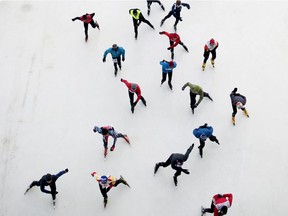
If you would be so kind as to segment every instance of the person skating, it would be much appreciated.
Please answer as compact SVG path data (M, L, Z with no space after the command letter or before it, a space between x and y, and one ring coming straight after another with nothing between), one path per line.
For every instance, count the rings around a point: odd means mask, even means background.
M114 66L114 72L115 76L117 76L118 68L117 66L118 64L120 71L122 67L121 61L121 57L122 55L122 60L124 63L125 59L125 49L123 47L119 47L117 44L113 44L112 47L113 48L109 48L104 52L103 57L103 62L106 62L106 57L108 53L110 53L112 57L112 59Z
M176 32L177 28L177 25L179 21L182 21L182 18L180 14L182 9L182 6L187 7L189 9L190 9L190 5L187 3L183 3L179 0L176 0L176 1L173 5L170 12L161 20L161 22L160 26L162 26L164 24L165 20L169 18L173 15L175 18L176 19L174 25L174 29Z
M90 14L86 13L87 14L80 16L82 17L76 17L72 19L73 23L75 20L79 20L83 22L84 24L85 39L86 43L88 39L88 27L89 23L93 28L97 28L96 27L100 30L100 28L98 22L93 20L93 18L95 14L95 13Z
M61 171L55 175L48 173L47 174L42 176L42 178L38 181L33 181L26 190L24 194L25 195L32 187L36 186L40 187L40 190L44 193L51 194L54 208L56 204L56 194L58 193L56 189L56 182L58 178L69 171L67 167L65 170ZM50 187L50 191L45 189L46 185Z
M231 102L233 111L232 116L232 122L234 126L235 124L235 116L237 112L237 109L241 109L248 118L249 116L247 109L243 106L245 106L247 101L245 96L242 95L236 92L239 89L235 88L234 89L230 94Z
M177 64L175 61L170 61L162 60L164 61L160 61L160 65L162 66L162 74L161 87L162 85L166 80L167 75L168 73L168 84L170 89L172 90L173 88L171 81L172 81L173 69L176 68Z
M192 110L193 115L194 113L194 109L198 107L199 103L200 104L204 97L208 97L212 102L213 100L208 93L204 92L202 88L198 85L194 84L192 84L189 82L187 82L182 88L183 92L187 86L190 88L190 106ZM199 95L199 98L196 104L196 96Z
M123 138L129 145L130 143L128 136L125 134L119 133L113 128L115 127L109 126L101 126L103 127L94 126L93 131L94 133L98 132L98 133L102 134L103 138L104 153L104 157L105 159L107 155L108 145L108 140L109 136L113 137L114 141L113 140L113 145L111 146L110 151L114 151L116 144L116 142L118 138Z
M143 96L142 96L140 87L139 85L135 83L131 83L126 80L121 78L121 82L122 82L127 86L128 90L129 97L130 101L131 108L131 112L134 113L135 106L136 106L139 100L141 100L145 107L146 105L147 107L146 101ZM137 96L137 98L135 102L134 101L134 92Z
M160 166L164 167L164 168L170 165L172 169L176 170L176 171L173 177L174 183L176 187L178 185L178 181L177 177L181 175L181 172L183 172L186 174L190 174L188 169L183 169L182 166L185 161L187 161L188 158L194 146L194 142L187 150L185 154L175 153L171 154L169 158L165 161L167 162L160 162L155 164L154 171L154 175L156 174Z
M220 144L217 138L213 134L213 128L212 126L208 126L206 122L205 124L193 130L193 133L195 137L199 139L200 144L198 148L199 148L199 153L202 159L203 155L203 149L205 146L205 142L208 137L211 140L209 141L216 142L219 146Z
M212 38L208 41L207 42L204 47L204 52L203 56L204 58L202 66L203 72L205 69L207 60L208 60L210 53L212 54L211 63L214 68L215 64L216 54L216 50L218 47L219 43Z
M214 195L212 200L210 208L205 208L201 207L201 214L202 216L206 214L204 213L213 213L214 215L215 216L219 216L226 215L229 207L230 209L231 205L232 207L233 195L230 193L226 194L218 194Z
M130 189L130 186L124 178L120 175L120 178L118 179L113 176L109 175L103 175L101 176L96 173L97 172L93 172L92 171L91 176L94 177L97 182L98 182L100 191L104 199L103 202L104 202L104 206L105 208L108 202L108 197L107 193L109 192L111 188L116 187L117 187L117 185L121 183L129 187Z
M147 13L149 17L151 10L151 4L154 3L158 3L160 7L161 7L164 12L165 10L164 5L158 0L147 0Z
M138 37L138 28L142 21L143 22L147 24L153 29L154 29L154 27L149 21L145 19L140 9L136 8L135 9L131 9L130 8L129 13L132 17L134 29L135 37L136 40Z
M188 52L189 52L189 51L185 44L181 41L180 36L176 33L169 33L165 31L159 32L160 35L166 35L169 39L170 47L166 48L171 51L171 58L173 61L174 57L174 49L178 44L182 45L184 49Z

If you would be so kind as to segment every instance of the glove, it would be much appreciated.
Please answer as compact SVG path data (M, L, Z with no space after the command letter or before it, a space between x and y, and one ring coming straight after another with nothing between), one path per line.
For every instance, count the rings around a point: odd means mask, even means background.
M103 62L106 62L106 58L103 58Z
M207 127L208 124L206 123L202 126Z
M234 88L233 92L236 93L238 89L236 88Z
M93 128L93 132L97 133L95 132L97 132L99 128L96 126Z
M193 150L194 147L194 143L191 145Z
M123 63L125 60L124 56L122 59Z
M96 176L96 172L95 171L91 173L91 175L93 178L95 174Z
M184 89L186 88L182 87L182 91L184 91Z
M160 35L164 34L163 30L162 32L159 32Z
M167 50L171 50L171 47L168 47Z
M123 79L121 77L120 81L123 82Z
M185 174L189 174L191 173L187 170L189 169L184 169L182 170Z
M55 193L56 194L58 194L57 190Z
M190 9L190 5L187 5L187 8Z
M66 173L69 171L67 167L65 170Z

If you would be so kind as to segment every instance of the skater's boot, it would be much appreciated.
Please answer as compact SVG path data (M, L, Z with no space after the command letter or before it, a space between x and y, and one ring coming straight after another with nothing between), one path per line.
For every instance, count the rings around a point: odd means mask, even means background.
M212 101L213 101L213 100L208 93L207 94L205 91L204 96L207 97Z
M137 40L138 36L138 32L136 33L135 34L135 40Z
M85 38L85 42L89 41L88 40L88 34Z
M201 205L201 216L204 216L205 214L205 210Z
M177 187L178 181L176 176L174 174L173 178L175 186Z
M112 145L110 149L110 151L114 151L115 147L115 145Z
M176 33L177 29L177 25L174 24L174 30Z
M204 62L202 65L202 69L204 72L206 65Z
M106 158L107 154L107 149L109 148L104 148L104 158Z
M105 208L108 202L108 198L106 196L103 201L104 205L104 209Z
M245 109L243 110L246 116L249 117L248 111Z
M124 133L123 137L125 141L129 144L130 144L130 141L127 135L125 134Z
M115 78L117 76L118 68L116 67L114 71Z
M188 52L190 51L188 49L184 44L183 48Z
M211 59L211 63L213 67L213 69L215 65L213 64L215 64L214 59Z
M161 7L164 12L165 10L165 9L163 5L161 3Z
M148 17L150 14L150 9L151 11L150 7L147 12Z
M131 106L131 112L134 113L134 106Z
M156 174L160 166L160 163L156 163L154 169L154 176Z
M192 110L192 114L194 114L194 107L192 107L191 110Z
M234 126L235 124L235 117L232 117L232 122Z
M163 19L162 18L160 25L161 28L162 26L163 25L165 20Z
M120 64L118 65L120 70L122 69L122 65Z
M171 83L168 83L170 89L173 90L173 87Z
M31 188L30 185L26 190L24 194L25 196L26 194Z
M123 183L124 184L130 188L130 186L127 181L123 178L124 177L120 175L120 179Z
M141 100L145 107L146 105L147 107L146 101L143 97L142 100Z

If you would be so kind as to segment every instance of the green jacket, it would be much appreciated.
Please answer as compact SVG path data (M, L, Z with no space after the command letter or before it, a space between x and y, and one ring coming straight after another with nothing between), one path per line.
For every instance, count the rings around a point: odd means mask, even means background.
M182 88L183 91L188 85L190 88L191 93L195 94L200 96L200 97L196 104L194 105L198 106L201 102L202 101L204 96L204 92L202 88L200 86L193 84L192 84L189 82L187 82Z

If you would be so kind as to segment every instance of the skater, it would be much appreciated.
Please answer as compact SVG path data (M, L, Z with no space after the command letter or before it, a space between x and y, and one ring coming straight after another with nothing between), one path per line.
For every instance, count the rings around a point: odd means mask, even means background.
M95 178L99 185L99 188L102 195L104 199L104 207L106 207L108 201L108 197L107 193L109 192L112 187L117 187L117 185L121 183L129 187L130 189L130 187L126 180L120 175L120 177L121 178L117 179L113 176L109 175L110 176L103 175L101 176L96 173L97 172L93 172L92 171L91 176Z
M90 14L86 13L86 14L80 17L76 17L72 19L73 23L75 20L79 20L83 22L84 23L85 35L85 39L86 43L88 39L88 25L90 24L93 28L97 27L100 31L100 28L98 22L93 20L93 18L95 14L95 13Z
M193 133L195 137L199 139L200 144L198 148L199 148L199 153L202 159L203 157L203 149L205 146L205 142L208 137L211 140L209 141L216 142L219 146L220 144L217 138L213 134L213 128L212 126L208 126L206 122L204 125L200 126L200 127L193 130Z
M107 155L108 145L108 140L109 136L113 137L114 141L113 140L113 145L111 146L110 151L114 151L117 139L119 138L123 138L129 145L130 143L128 136L125 134L119 133L113 128L115 127L110 126L106 126L100 127L96 126L93 128L93 132L95 133L97 132L103 135L103 139L104 153L104 157L105 159Z
M205 69L207 60L208 60L210 53L210 51L212 55L211 62L211 63L214 68L215 64L215 61L214 61L216 58L216 50L218 47L219 43L212 38L212 40L211 38L209 42L208 40L204 47L204 55L203 53L204 58L202 66L203 72Z
M167 75L168 73L168 84L170 89L172 90L173 88L171 81L172 81L173 69L176 68L177 64L177 63L173 61L169 61L169 62L165 60L164 60L160 62L160 64L162 67L162 74L161 87L162 85L166 80Z
M114 73L116 78L117 74L118 69L117 64L118 64L120 71L122 67L121 62L121 57L122 55L122 60L124 63L125 59L125 51L121 46L120 48L117 44L113 44L112 47L113 48L109 48L104 52L103 57L103 62L106 62L106 57L108 53L110 53L112 57L112 59L114 66Z
M138 36L138 27L141 23L142 22L146 23L147 24L153 29L154 29L154 27L149 21L145 19L141 11L139 10L141 9L134 8L136 9L131 9L130 8L129 13L132 17L134 29L135 37L136 40Z
M226 215L229 207L230 208L232 206L233 196L230 192L229 194L218 194L214 195L211 203L211 207L209 208L205 208L201 207L201 210L202 216L207 212L210 213L214 213L214 216L219 216Z
M49 173L43 176L42 177L39 181L33 181L29 186L25 192L24 195L33 187L35 186L39 186L41 191L44 193L51 194L52 196L53 204L55 208L56 200L56 194L58 193L56 189L56 180L61 176L69 171L67 167L65 170L59 172L58 174L54 175L53 175ZM45 189L46 186L48 186L50 187L50 191Z
M247 109L244 107L246 103L246 97L238 93L236 93L238 89L237 88L233 88L235 89L230 93L231 102L233 111L232 116L232 122L234 126L235 124L235 116L237 112L237 108L242 110L247 117L249 117L249 115Z
M175 33L168 33L164 31L163 31L158 33L161 35L163 34L167 36L168 36L170 45L170 47L166 48L171 51L171 58L173 61L174 57L174 47L175 47L179 44L183 46L183 47L188 53L189 51L188 49L181 40L179 35Z
M130 101L131 108L131 112L134 113L135 106L136 106L139 100L141 100L145 107L146 105L147 107L146 101L142 95L141 92L140 86L138 84L134 83L129 83L128 81L121 78L121 82L122 82L127 86L128 90L129 97ZM134 103L134 93L136 93L137 97L136 101Z
M213 100L208 93L204 92L202 88L198 85L192 84L189 82L187 82L182 88L183 92L188 85L190 89L190 106L192 110L192 114L194 114L194 109L198 107L199 103L200 104L204 97L208 97L212 102ZM200 96L196 104L196 96L198 95Z
M179 0L176 0L176 4L175 2L172 7L170 13L169 11L168 15L164 17L161 21L160 27L161 26L164 24L165 20L169 18L173 15L176 19L174 25L174 29L176 32L177 28L177 25L179 21L182 21L182 17L181 17L180 13L182 9L182 6L187 7L189 9L190 9L190 5L187 3L183 3Z
M164 168L170 165L171 165L172 169L176 170L176 172L173 177L174 183L176 187L178 183L177 177L181 175L181 172L183 172L186 174L190 174L188 169L183 169L182 167L183 163L187 160L194 146L194 142L187 150L185 154L185 155L178 153L174 153L170 155L166 162L162 162L156 163L155 167L154 168L154 176L158 170L160 166L164 167Z
M165 9L162 3L158 0L147 0L147 9L148 7L147 13L149 17L151 9L151 5L154 1L154 3L158 3L160 7L161 7L164 12L165 10Z

